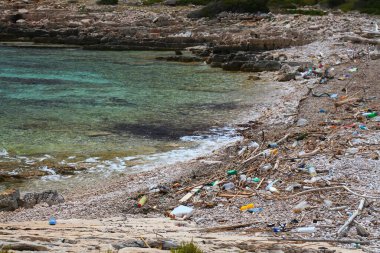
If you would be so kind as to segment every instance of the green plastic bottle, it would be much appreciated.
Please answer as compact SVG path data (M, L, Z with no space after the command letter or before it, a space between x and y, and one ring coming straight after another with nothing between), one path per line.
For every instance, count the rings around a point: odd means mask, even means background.
M237 173L237 170L228 170L227 173L229 175L237 175L238 171Z
M373 118L377 116L378 115L377 112L369 112L367 113L363 113L363 117L364 116L368 118Z

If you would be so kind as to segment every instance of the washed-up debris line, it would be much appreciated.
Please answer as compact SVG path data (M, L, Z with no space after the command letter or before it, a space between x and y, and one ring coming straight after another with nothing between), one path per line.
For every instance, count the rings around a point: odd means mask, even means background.
M193 178L185 178L170 185L153 187L149 191L142 193L153 209L164 211L169 218L180 220L189 219L208 227L201 231L210 232L236 230L255 233L260 232L273 236L273 240L341 243L352 248L363 248L370 251L379 247L378 243L380 235L378 231L380 190L378 179L380 128L380 105L378 97L380 88L375 74L370 74L372 70L380 65L378 61L372 61L364 56L359 56L345 64L338 64L334 67L320 63L299 73L300 79L314 80L314 86L309 87L309 92L301 99L294 123L288 126L274 126L270 129L265 123L265 115L257 121L240 125L239 130L245 139L238 144L226 148L223 154L215 155L216 160L204 160L208 168L193 174ZM165 196L172 198L169 205L160 205L158 200ZM351 169L363 160L362 168ZM366 173L365 180L361 181L359 173ZM372 161L375 165L373 169L367 168Z

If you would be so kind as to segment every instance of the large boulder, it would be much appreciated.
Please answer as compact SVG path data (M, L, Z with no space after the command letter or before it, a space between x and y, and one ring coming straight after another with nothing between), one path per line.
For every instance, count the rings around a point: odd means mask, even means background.
M64 201L64 197L56 191L54 190L49 190L39 193L26 193L20 203L22 207L28 208L32 208L35 205L41 203L46 203L50 206L65 202Z
M19 206L20 195L19 190L11 189L0 193L0 211L11 211L16 210Z
M287 64L283 64L279 72L279 74L276 81L285 82L295 79L294 80L296 79L297 67L291 67L291 66Z
M272 71L277 71L281 69L281 63L277 61L263 60L261 61L253 62L249 62L242 65L241 68L242 71L253 72Z
M246 62L242 61L230 61L225 63L224 63L221 65L223 69L223 70L232 71L238 71L242 68L240 67Z
M177 0L166 0L162 3L165 5L170 6L176 6L177 2Z

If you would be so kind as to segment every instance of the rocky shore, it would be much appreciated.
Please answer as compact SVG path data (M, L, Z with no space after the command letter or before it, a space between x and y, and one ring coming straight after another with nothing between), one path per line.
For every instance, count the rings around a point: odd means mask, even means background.
M159 59L184 62L205 61L212 67L218 67L228 71L253 71L252 79L264 78L276 82L284 95L260 109L260 115L254 118L250 113L236 125L244 139L240 142L216 151L212 156L199 158L190 162L159 168L109 181L100 186L91 186L74 189L64 197L65 203L53 203L37 202L33 209L19 208L12 212L0 212L2 230L0 237L3 246L26 244L43 250L75 250L83 246L89 251L110 250L122 252L156 252L149 248L158 241L178 243L192 238L207 252L315 252L380 251L378 224L380 219L379 156L380 134L379 116L373 114L379 111L379 38L370 22L379 21L378 17L355 14L331 13L325 16L281 15L220 14L217 19L190 20L185 16L196 7L152 7L120 5L116 7L60 3L40 5L26 1L14 3L1 2L0 37L2 41L52 43L81 46L86 49L121 50L182 50L186 48L194 54L190 57L180 55ZM174 217L169 213L178 205L185 205L194 211L186 217ZM66 239L60 234L47 225L52 214L58 219L57 227L69 231ZM135 206L144 194L148 201L140 208ZM248 211L240 207L252 203L257 210ZM157 224L159 232L147 227L147 223ZM31 232L46 233L31 237ZM14 230L20 232L15 240ZM38 220L44 222L26 223Z

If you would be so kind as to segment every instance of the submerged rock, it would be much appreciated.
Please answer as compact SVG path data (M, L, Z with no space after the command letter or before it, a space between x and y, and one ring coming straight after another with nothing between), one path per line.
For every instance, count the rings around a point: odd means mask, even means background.
M179 62L202 62L203 60L203 58L195 56L190 56L177 55L173 56L163 57L158 57L155 59L160 60L172 61Z

